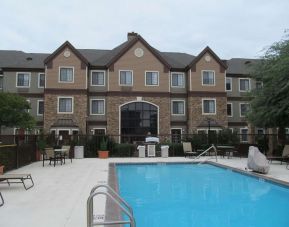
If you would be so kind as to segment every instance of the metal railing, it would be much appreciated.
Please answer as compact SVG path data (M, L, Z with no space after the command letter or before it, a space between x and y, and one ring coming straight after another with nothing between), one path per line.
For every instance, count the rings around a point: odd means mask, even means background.
M126 224L130 224L131 227L135 227L136 226L132 208L130 207L128 203L117 194L110 186L100 184L102 185L97 185L93 187L87 201L87 227L91 227L99 225L109 225ZM119 207L122 212L128 216L129 220L125 220L107 221L102 221L94 222L93 205L94 205L93 200L94 197L100 195L104 195L109 198ZM105 188L108 190L106 191L98 191L96 190L101 188Z
M215 153L216 163L218 161L217 158L217 149L213 143L212 146L211 146L200 154L194 158L193 159L193 160L198 159L205 154L210 150L213 149Z

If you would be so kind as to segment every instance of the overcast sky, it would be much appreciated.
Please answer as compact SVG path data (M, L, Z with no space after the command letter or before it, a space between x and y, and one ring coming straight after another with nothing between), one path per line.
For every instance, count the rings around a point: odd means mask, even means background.
M0 40L0 49L21 50L28 52L37 52L50 53L59 47L64 41L69 40L76 48L99 49L111 49L118 45L126 40L127 32L133 31L138 33L151 45L161 51L183 52L196 55L208 45L223 59L238 57L254 58L260 56L262 50L284 36L284 30L289 28L289 0L283 0L146 0L1 0L0 27L1 31Z

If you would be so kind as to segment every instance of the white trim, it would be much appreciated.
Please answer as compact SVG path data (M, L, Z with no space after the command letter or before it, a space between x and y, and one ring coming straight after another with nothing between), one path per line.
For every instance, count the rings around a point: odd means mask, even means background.
M192 87L191 82L191 69L188 71L190 71L189 76L190 78L189 79L190 83L189 88L190 92L192 89L191 85Z
M43 106L44 105L44 101L42 98L41 100L37 100L37 114L36 112L37 116L43 116L43 114L39 114L39 103L42 102L43 102ZM44 106L43 107L44 109Z
M119 136L120 134L119 138L119 142L120 144L121 134L121 110L122 106L132 103L141 102L150 104L156 107L157 109L157 119L158 117L157 122L157 134L159 134L159 116L160 112L159 114L160 110L159 112L159 106L151 102L140 100L142 101L134 100L132 101L131 101L124 103L120 105L119 106Z
M106 72L105 70L91 70L90 73L90 86L103 87L105 86L106 82L105 78ZM104 76L103 83L104 81L103 85L93 85L92 82L92 76L93 72L102 72L103 74L103 78Z
M245 117L245 115L242 115L241 110L241 106L242 104L249 105L249 103L247 102L241 102L243 103L239 103L239 113L240 117Z
M90 101L90 115L105 115L106 111L106 106L105 99L91 98ZM97 113L92 113L92 101L103 101L104 103L104 113L99 114Z
M199 131L205 131L206 134L208 134L209 129L208 128L200 127L202 128L197 128L197 135ZM210 131L216 131L218 133L223 130L221 129L223 128L210 128Z
M251 82L250 78L238 78L239 86L239 92L247 92L251 91ZM249 82L249 89L247 90L241 90L240 86L241 87L240 85L242 84L239 82L242 80L248 80Z
M216 86L216 80L215 71L213 70L201 70L201 74L202 86ZM213 72L214 83L212 84L206 84L202 83L205 81L203 80L204 74L203 73L205 72Z
M74 97L72 96L58 96L57 99L57 114L73 114L74 112ZM67 98L72 99L72 111L70 112L59 112L59 100L63 98L69 99Z
M183 72L171 72L170 77L171 81L170 79L171 83L170 84L172 88L185 88L185 73ZM181 86L173 86L172 81L173 83L173 77L172 79L173 74L181 74L183 77L183 85Z
M233 103L231 102L227 102L227 105L231 105L231 115L226 115L229 117L233 117Z
M30 88L31 80L31 72L16 72L16 87L19 88ZM18 86L17 81L18 83L18 75L21 74L28 74L29 78L29 85L27 86Z
M133 70L128 70L123 69L119 70L119 86L125 86L132 87L133 85ZM127 71L131 72L132 76L132 83L130 84L121 84L120 81L121 83L120 76L120 72L122 72L123 71Z
M249 142L249 137L248 139L249 135L248 136L249 132L248 127L243 127L245 128L240 128L240 142L247 143ZM245 133L242 133L242 131L243 129L248 130L247 133L247 140L246 141L242 140L242 135Z
M172 135L172 130L180 130L181 134L179 135L181 136L180 140L182 140L183 128L171 128L170 131L171 139L170 137L172 143L173 141L172 142L173 133Z
M58 83L74 83L74 66L59 66L59 70ZM61 81L60 78L60 72L61 68L73 69L72 70L72 81Z
M232 77L225 77L225 91L229 92L227 91L232 92L232 86L233 85L232 81ZM227 90L227 88L226 83L227 85L226 80L229 79L230 81L230 87L231 89L229 90Z
M185 116L186 114L186 101L184 100L178 99L174 99L172 100L171 101L171 115L174 116ZM181 114L174 114L173 111L173 102L183 102L184 104L184 108L183 112L185 113Z
M159 71L145 71L145 86L154 87L159 86ZM155 85L154 83L153 85L149 85L146 83L147 79L146 81L147 73L157 73L157 84Z
M217 98L202 98L202 115L216 115L217 111L217 110L216 107L217 109L216 99ZM215 105L215 112L213 113L204 113L204 101L206 101L206 100L210 101L214 101Z
M106 135L106 128L104 127L94 127L96 128L92 128L91 130L93 133L94 136L95 134L95 130L96 130L100 129L105 131L105 134L103 135Z

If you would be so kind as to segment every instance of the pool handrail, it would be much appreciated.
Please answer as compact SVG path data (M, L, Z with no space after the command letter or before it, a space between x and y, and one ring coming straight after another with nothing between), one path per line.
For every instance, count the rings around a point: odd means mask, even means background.
M198 157L193 158L195 161L195 159L199 159L202 155L206 154L209 150L214 149L215 152L216 162L218 161L217 158L217 149L213 143L210 147L197 156Z

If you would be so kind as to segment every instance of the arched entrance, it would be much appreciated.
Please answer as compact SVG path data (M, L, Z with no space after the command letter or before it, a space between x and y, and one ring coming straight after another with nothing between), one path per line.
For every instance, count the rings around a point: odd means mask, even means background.
M120 107L120 132L122 136L122 142L144 141L145 136L150 132L153 136L158 134L158 106L147 102L135 101L137 102L132 102L125 104Z

